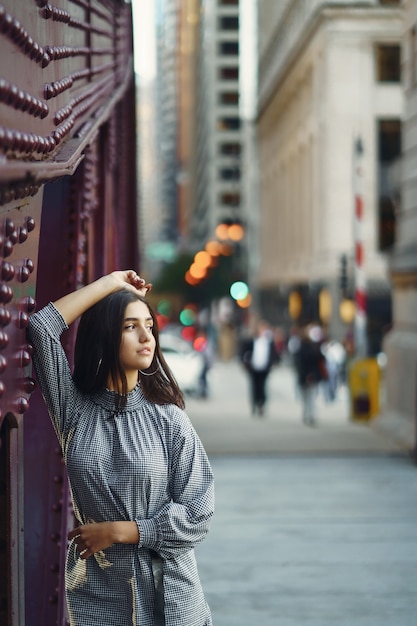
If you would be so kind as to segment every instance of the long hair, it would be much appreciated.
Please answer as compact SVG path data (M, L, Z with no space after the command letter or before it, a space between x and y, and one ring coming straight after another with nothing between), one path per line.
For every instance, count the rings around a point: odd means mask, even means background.
M120 359L120 349L126 309L131 302L142 301L148 308L153 321L152 332L155 338L155 350L153 359L149 369L149 375L138 374L144 396L150 401L160 405L167 404L175 404L181 408L185 406L184 397L161 351L159 340L159 332L156 315L149 303L141 296L127 290L121 290L104 298L86 311L80 318L75 345L73 379L78 389L87 394L93 394L104 388L109 380L120 381L121 387L116 395L116 411L126 406L128 389L126 375Z

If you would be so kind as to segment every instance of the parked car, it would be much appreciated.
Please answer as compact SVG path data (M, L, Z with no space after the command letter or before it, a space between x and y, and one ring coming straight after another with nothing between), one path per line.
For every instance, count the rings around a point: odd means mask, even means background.
M165 359L182 391L194 395L200 395L200 379L204 366L204 359L201 353L195 350L192 345L178 336L165 332L160 332L160 345Z

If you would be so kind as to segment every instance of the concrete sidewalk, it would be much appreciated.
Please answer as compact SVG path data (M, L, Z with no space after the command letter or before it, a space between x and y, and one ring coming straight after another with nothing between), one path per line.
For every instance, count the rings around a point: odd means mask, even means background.
M318 400L318 425L313 429L301 423L301 406L296 397L292 371L285 367L276 368L269 381L269 404L265 417L251 417L246 374L237 363L218 363L210 373L211 395L208 400L187 399L187 411L209 454L216 480L216 512L209 535L196 551L203 588L212 611L214 626L416 626L417 596L415 589L417 562L417 470L406 448L371 425L352 422L349 416L349 398L344 387L334 404L326 404L321 396Z
M196 551L203 588L212 611L215 626L416 626L417 596L415 589L417 562L417 470L405 456L377 456L367 457L341 455L335 457L296 455L212 457L212 463L216 481L216 512L209 535Z
M250 412L248 376L239 363L232 361L227 363L217 363L209 373L210 394L207 400L188 398L186 409L207 450L210 455L275 453L286 454L302 453L309 454L337 454L341 453L358 454L410 454L402 439L386 429L378 427L376 420L368 422L354 422L350 417L348 387L342 386L335 401L327 404L322 393L317 394L317 426L306 427L301 421L301 402L297 395L293 371L289 366L281 365L273 370L268 381L268 404L264 417L252 417Z

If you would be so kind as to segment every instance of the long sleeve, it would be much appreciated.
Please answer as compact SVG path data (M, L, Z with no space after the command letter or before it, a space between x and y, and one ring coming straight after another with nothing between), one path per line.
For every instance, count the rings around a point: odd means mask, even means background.
M152 519L136 520L140 534L140 540L139 547L146 547L154 550L164 558L172 558L181 553L191 549L197 544L204 539L209 529L209 524L214 512L214 479L208 459L200 440L186 415L182 414L181 419L174 419L169 481L170 487L171 499Z
M62 446L64 449L65 439L69 429L68 416L72 415L76 391L72 378L69 364L60 340L61 333L69 327L52 303L49 304L29 318L28 337L34 348L33 360L37 379L56 432Z

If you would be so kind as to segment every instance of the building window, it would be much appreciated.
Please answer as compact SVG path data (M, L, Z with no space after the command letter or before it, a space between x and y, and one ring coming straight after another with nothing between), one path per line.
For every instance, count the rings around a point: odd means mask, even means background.
M221 155L233 156L239 156L241 153L241 144L234 142L230 142L228 143L224 143L220 144L219 149L219 151Z
M238 117L224 117L219 119L217 123L217 126L219 130L239 130L240 128L240 118Z
M410 75L411 73L410 79L411 87L416 89L417 85L417 28L415 25L410 32Z
M391 120L380 120L378 123L378 175L379 247L380 250L387 250L392 247L395 241L395 237L396 215L399 209L400 199L400 177L399 166L401 154L401 121L396 119Z
M400 74L400 45L378 45L376 48L376 69L378 82L399 82L401 77Z
M223 67L219 68L219 78L222 80L230 80L237 81L239 78L239 71L238 67L234 67L226 66L227 67Z
M400 6L400 4L401 0L379 0L380 5L385 6Z
M227 206L239 207L240 205L240 194L235 192L235 193L230 192L228 193L224 193L220 195L220 204Z
M221 6L238 6L239 2L239 0L218 0L218 5Z
M222 92L220 93L219 94L219 104L227 106L234 106L238 105L239 101L239 96L238 92Z
M220 30L231 31L238 31L239 27L239 18L234 16L225 16L220 18L218 23L219 27Z
M240 180L240 168L238 167L227 167L219 169L219 173L220 179L229 181L232 180Z
M228 41L226 42L221 42L220 41L218 51L219 49L219 54L227 56L237 56L239 53L239 43L237 42L232 42Z

